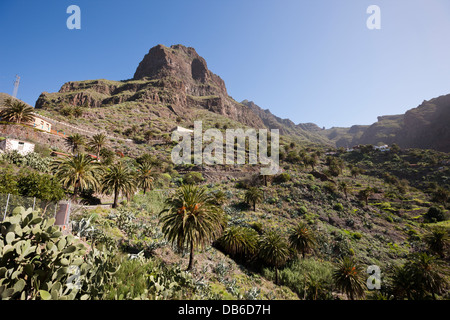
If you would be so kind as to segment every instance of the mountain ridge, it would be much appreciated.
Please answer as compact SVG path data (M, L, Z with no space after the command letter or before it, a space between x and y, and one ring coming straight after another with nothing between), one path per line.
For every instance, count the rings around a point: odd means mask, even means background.
M79 81L71 81L63 84L58 92L54 93L43 92L36 101L35 108L42 111L65 114L65 109L76 107L84 107L83 117L94 122L93 126L101 126L122 135L127 128L119 128L122 121L125 126L134 124L145 128L144 122L159 120L158 130L167 133L180 122L188 126L200 117L201 110L209 112L210 118L219 117L215 126L227 127L227 120L258 129L279 129L281 134L290 137L299 142L323 144L332 147L350 147L360 144L389 144L396 143L401 147L431 148L446 152L450 152L450 130L446 124L450 121L450 95L441 96L424 102L419 106L399 115L387 115L378 117L378 121L370 125L355 125L348 128L335 127L325 130L312 123L295 123L289 119L283 119L275 115L268 109L263 109L252 101L246 100L238 102L228 95L225 83L220 77L208 69L206 60L197 53L195 49L178 44L168 47L160 44L151 48L139 63L132 78L127 80L116 81L103 79Z
M418 107L410 109L403 114L379 116L376 122L368 126L353 126L349 128L334 128L328 129L322 132L325 136L336 144L336 147L350 147L360 144L391 144L395 143L404 148L411 148L434 149L438 151L450 152L450 129L448 125L450 122L450 94L444 95L428 100L424 100Z

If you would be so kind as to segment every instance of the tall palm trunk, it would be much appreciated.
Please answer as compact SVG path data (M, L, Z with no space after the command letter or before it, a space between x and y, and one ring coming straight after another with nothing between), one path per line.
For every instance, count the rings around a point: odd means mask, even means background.
M74 202L76 202L78 195L78 193L81 191L78 189L82 188L80 186L80 182L81 181L77 180L74 186L73 199Z
M191 270L193 265L194 249L194 245L193 241L191 241L190 246L190 253L189 262L188 266L186 270L187 271Z
M119 194L117 186L115 186L114 189L114 201L112 207L112 208L116 208L118 203L118 196Z

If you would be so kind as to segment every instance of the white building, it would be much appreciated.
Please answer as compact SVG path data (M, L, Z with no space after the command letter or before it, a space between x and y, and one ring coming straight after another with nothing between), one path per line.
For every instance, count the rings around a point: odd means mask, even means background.
M7 152L14 150L17 150L21 155L25 155L29 153L34 152L35 144L23 141L12 139L7 138L7 139L0 141L0 150Z
M388 145L384 145L380 146L374 146L374 149L377 150L384 152L389 151L390 149Z
M187 133L193 133L194 131L190 129L185 128L180 126L177 126L176 129L175 129L171 132Z

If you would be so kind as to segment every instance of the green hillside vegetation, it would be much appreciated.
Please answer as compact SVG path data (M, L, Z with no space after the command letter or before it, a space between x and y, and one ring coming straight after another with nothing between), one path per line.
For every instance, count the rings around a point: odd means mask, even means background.
M433 229L448 233L449 197L449 154L413 149L386 152L374 151L369 145L356 152L339 152L334 155L326 155L326 149L302 147L293 143L283 145L282 173L265 182L257 173L240 178L216 179L201 178L193 180L188 174L179 174L169 161L158 161L157 156L169 155L166 149L148 156L117 158L113 162L120 162L137 176L140 163L147 161L153 163L153 190L143 194L136 181L130 188L140 192L134 196L122 191L118 208L99 207L85 210L72 217L72 234L76 236L74 241L99 251L102 263L111 264L111 270L119 269L107 275L101 290L94 290L97 284L86 278L82 290L69 294L68 298L112 299L336 299L365 298L423 299L427 298L448 299L448 241L431 240ZM212 204L222 212L226 222L225 230L206 246L196 248L192 268L189 272L184 271L189 263L189 247L172 246L163 229L160 212L171 203L166 201L186 182L202 184L211 196ZM378 265L383 271L384 285L380 291L345 291L336 276L344 257L351 257L361 274L357 276L366 279L365 270L369 265ZM0 178L8 188L1 192L33 196L23 185L28 179L16 179L15 171L24 176L46 174L37 172L34 165L5 154ZM420 263L436 264L438 287L428 287L425 282L420 289L404 288L397 278L401 276L403 271ZM38 299L59 297L54 289L43 286L35 289L32 284L26 284L28 294ZM83 189L79 196L86 201L96 198L106 202L112 201L113 194L102 195L100 189ZM297 236L301 239L307 234L312 238L305 252L293 245L292 230L298 230ZM285 245L285 253L274 261L270 251ZM61 183L52 187L64 190L70 197L74 185ZM255 197L255 206L247 199L248 190L259 190L261 196ZM104 163L97 177L101 185L103 170L109 170L113 164ZM6 277L2 284L8 288L13 285L12 279ZM10 236L2 232L1 239L5 246ZM19 289L8 298L23 298ZM311 172L311 158L317 159ZM44 153L35 158L48 159ZM214 121L207 121L208 125L215 126ZM58 173L50 170L50 177ZM20 289L23 283L14 285Z

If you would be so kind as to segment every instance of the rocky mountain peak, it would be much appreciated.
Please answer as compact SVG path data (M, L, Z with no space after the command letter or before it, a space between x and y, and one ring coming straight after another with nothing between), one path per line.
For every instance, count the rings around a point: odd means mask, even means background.
M205 59L198 54L194 48L184 46L179 44L168 47L160 44L150 49L139 64L134 75L135 80L147 78L150 79L160 79L164 77L172 77L181 80L186 86L187 93L197 96L214 95L220 95L227 96L227 93L224 81L218 76L211 72L208 68Z

